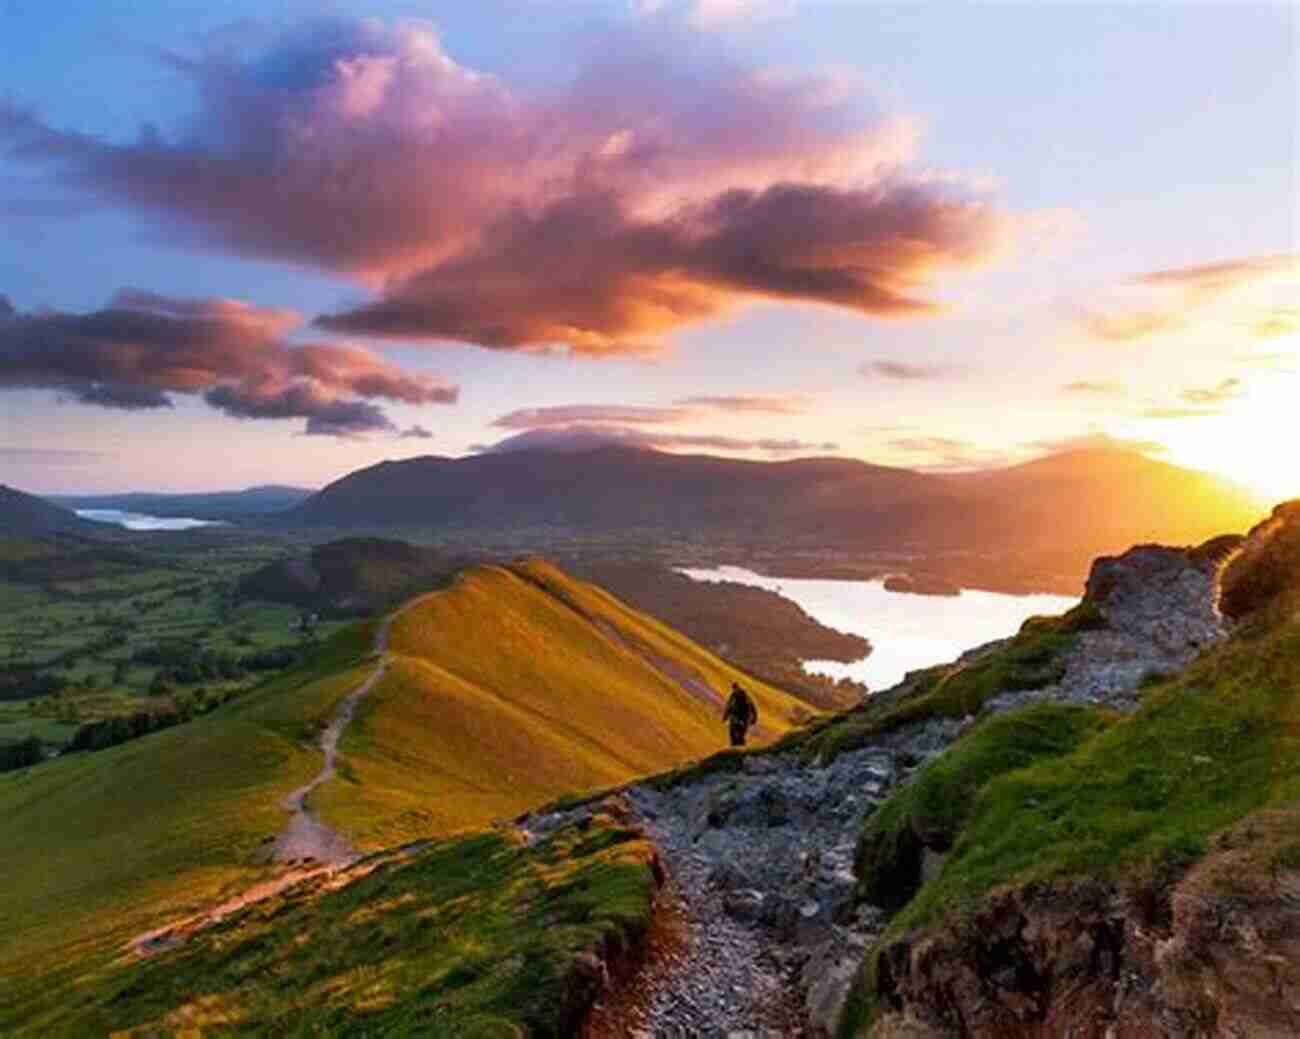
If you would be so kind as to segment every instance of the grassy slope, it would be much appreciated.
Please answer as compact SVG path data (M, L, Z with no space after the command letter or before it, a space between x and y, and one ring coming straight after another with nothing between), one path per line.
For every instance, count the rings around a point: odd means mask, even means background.
M568 1018L582 1007L582 991L572 972L575 958L586 951L627 949L648 926L654 886L649 845L634 832L602 820L583 832L570 827L527 849L495 832L448 840L405 859L391 860L344 888L319 894L309 883L239 912L181 947L143 962L123 960L67 1002L45 1035L137 1034L308 1035L417 1035L463 1039L518 1036L557 1037L571 1034Z
M727 741L719 706L681 688L683 675L721 699L738 679L756 696L767 739L785 732L808 709L784 693L749 678L674 631L598 589L539 561L508 568L487 566L464 574L451 588L417 599L394 622L390 641L393 663L387 676L367 698L342 743L344 761L339 777L320 790L315 802L327 821L365 847L376 847L431 833L449 833L506 817L563 794L608 786L714 752Z
M97 753L67 756L30 770L0 776L0 876L6 878L0 890L0 1033L35 1021L30 999L46 1004L63 982L113 956L130 937L190 906L206 904L224 890L247 883L255 872L254 858L263 840L284 825L279 799L319 770L321 757L313 743L318 726L367 671L371 632L369 626L357 625L335 638L312 664L281 675L245 698L194 722Z
M880 945L973 908L995 887L1087 875L1135 886L1183 870L1206 854L1213 837L1244 818L1288 819L1292 839L1262 844L1257 868L1267 872L1300 856L1300 632L1300 598L1293 593L1249 621L1237 636L1207 653L1183 673L1148 688L1140 711L1106 726L1098 711L1075 748L1069 740L1045 741L1025 759L1021 728L1033 717L1026 712L1008 719L988 727L994 745L983 745L973 733L880 808L866 824L865 842L886 850L899 820L932 787L940 791L963 774L978 789L962 816L951 853L940 871L893 919ZM868 956L840 1033L862 1035L874 1011L872 998L875 955Z

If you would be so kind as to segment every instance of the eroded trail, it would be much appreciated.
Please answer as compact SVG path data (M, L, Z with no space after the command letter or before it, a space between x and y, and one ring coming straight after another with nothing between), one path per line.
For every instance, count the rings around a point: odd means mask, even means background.
M344 731L351 722L359 703L383 677L387 668L386 654L389 628L392 620L391 616L382 621L376 633L375 650L381 657L373 673L345 699L322 735L320 744L325 757L322 769L309 783L291 793L281 804L291 815L290 821L276 840L273 855L275 862L291 862L310 860L332 866L343 866L355 859L356 853L347 840L312 814L307 800L312 791L335 775L338 743Z
M146 956L184 943L195 933L213 925L245 907L276 896L297 885L309 882L333 888L355 880L371 867L356 865L358 856L347 840L312 814L307 800L312 791L335 775L339 740L354 716L357 706L386 673L389 628L396 615L390 615L381 622L376 632L374 650L381 656L372 674L345 698L321 736L320 745L325 757L322 769L310 782L292 793L280 803L292 816L274 843L272 860L293 867L275 877L264 880L233 897L193 915L136 937L129 944L133 952Z

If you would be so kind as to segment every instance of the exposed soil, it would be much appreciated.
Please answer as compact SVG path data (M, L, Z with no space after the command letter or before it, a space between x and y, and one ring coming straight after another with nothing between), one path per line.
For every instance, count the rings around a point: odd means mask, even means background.
M358 863L358 855L344 837L312 815L307 798L315 788L335 775L338 744L360 701L384 675L391 615L383 620L376 631L375 648L381 660L367 679L344 699L319 742L326 758L322 769L312 781L284 798L281 805L292 814L289 822L274 842L272 860L291 867L276 877L258 883L237 895L180 921L168 924L134 938L129 944L132 951L144 957L180 945L197 932L211 926L243 908L278 895L302 883L316 883L326 890L339 887L369 872L375 862ZM398 848L399 854L417 846Z
M336 774L337 748L343 732L351 721L358 704L382 678L387 669L386 650L391 617L382 620L376 633L375 650L380 656L380 661L371 675L344 700L333 718L322 734L320 744L325 756L323 768L309 783L290 794L281 804L291 814L291 819L275 842L273 857L277 862L292 863L308 860L338 867L356 859L356 853L347 840L312 814L308 804L308 797L313 790Z

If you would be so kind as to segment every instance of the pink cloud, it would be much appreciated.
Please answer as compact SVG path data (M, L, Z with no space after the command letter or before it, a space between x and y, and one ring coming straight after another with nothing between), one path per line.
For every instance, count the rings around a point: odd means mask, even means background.
M16 161L47 168L62 187L89 198L128 206L184 242L338 272L377 288L378 298L320 321L327 328L408 339L452 339L511 349L562 345L591 356L645 350L679 327L760 298L833 304L873 317L902 318L937 312L926 291L942 271L979 264L1002 249L1015 221L966 187L908 169L918 134L912 120L872 115L840 78L745 68L673 41L611 39L563 90L525 91L456 62L427 23L313 22L252 61L223 48L168 59L198 94L198 110L184 134L169 138L152 130L125 144L58 130L13 105L0 105L0 135Z

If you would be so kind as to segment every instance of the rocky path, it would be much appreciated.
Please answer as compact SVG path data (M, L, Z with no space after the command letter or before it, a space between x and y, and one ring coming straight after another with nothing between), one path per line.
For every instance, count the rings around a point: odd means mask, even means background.
M357 856L347 840L311 813L307 800L312 791L335 775L339 740L352 719L358 704L382 678L387 668L386 654L389 629L393 618L389 616L382 621L376 633L375 650L380 656L378 665L368 678L344 699L332 720L322 734L320 744L325 756L322 769L309 783L291 793L281 804L291 815L290 821L274 843L273 859L279 862L294 862L309 860L332 866L345 865Z
M856 837L867 814L898 784L950 745L974 719L933 719L891 732L873 745L840 755L829 766L810 763L791 755L756 755L746 760L742 772L704 775L665 791L643 784L624 791L625 808L655 842L671 882L661 910L675 919L676 941L654 944L640 976L616 991L595 1012L589 1039L774 1039L778 1036L823 1039L831 1034L864 951L885 923L882 911L854 904L852 867ZM1005 695L987 704L985 711L1009 710L1037 700L1106 704L1121 710L1136 706L1140 682L1151 672L1176 670L1227 632L1218 611L1214 569L1177 550L1146 547L1096 564L1088 592L1106 624L1081 636L1061 682L1040 690ZM531 820L529 829L546 829L561 819ZM972 660L993 647L984 647L965 655Z

